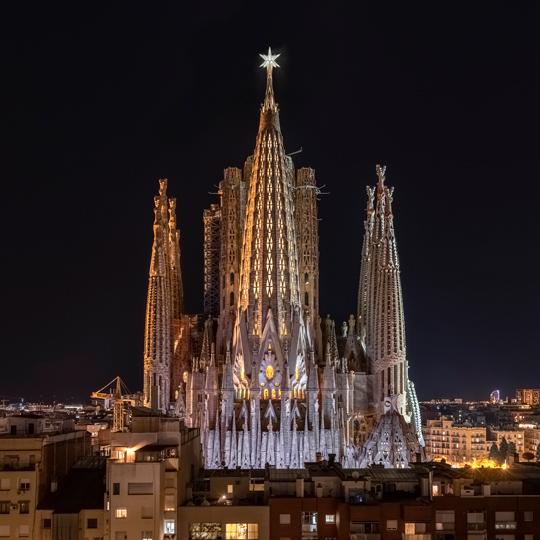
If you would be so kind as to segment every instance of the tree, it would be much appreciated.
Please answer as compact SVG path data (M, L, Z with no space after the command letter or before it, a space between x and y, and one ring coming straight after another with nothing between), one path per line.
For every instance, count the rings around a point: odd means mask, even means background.
M514 456L514 455L516 452L516 446L514 442L512 441L508 443L508 456Z
M523 458L524 459L529 462L533 460L535 458L535 454L531 452L524 452L522 456Z
M505 462L508 456L509 452L509 447L508 443L505 438L506 437L503 437L499 446L499 452L500 456L499 459L501 463Z
M489 458L495 462L499 462L500 458L500 453L498 448L496 442L493 442L489 452Z

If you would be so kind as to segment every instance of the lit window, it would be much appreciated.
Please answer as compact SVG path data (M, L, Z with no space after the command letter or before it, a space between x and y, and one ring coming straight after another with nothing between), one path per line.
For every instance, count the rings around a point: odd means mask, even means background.
M234 490L234 488L233 484L228 484L227 487L227 493L229 494L233 494Z
M115 512L115 517L120 519L127 518L127 509L125 508L117 508Z
M225 538L229 540L258 540L258 523L226 523L226 534Z
M164 533L167 534L175 534L175 521L173 520L165 520L164 523Z
M141 540L153 540L153 535L152 531L143 531L141 535Z
M22 514L28 514L29 512L29 501L20 501L19 504L19 513Z
M291 515L289 514L280 514L279 521L280 524L290 524L291 520Z
M398 521L396 520L387 520L386 525L386 529L389 530L393 531L397 530L398 525Z
M336 518L335 514L326 514L325 517L325 523L328 524L334 524L336 520Z
M302 512L302 531L304 532L317 533L317 512Z

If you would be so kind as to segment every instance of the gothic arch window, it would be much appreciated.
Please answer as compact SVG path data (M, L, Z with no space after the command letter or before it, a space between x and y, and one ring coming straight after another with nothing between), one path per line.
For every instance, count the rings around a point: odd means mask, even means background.
M305 306L309 306L309 294L306 290L304 297L304 302Z
M230 275L230 285L234 285L234 272L231 272Z
M229 301L229 305L232 306L234 305L234 292L231 291L230 294Z

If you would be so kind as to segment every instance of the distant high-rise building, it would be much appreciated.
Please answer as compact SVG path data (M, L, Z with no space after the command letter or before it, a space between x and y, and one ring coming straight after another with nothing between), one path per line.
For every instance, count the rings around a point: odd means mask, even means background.
M332 458L351 468L375 463L403 467L415 460L423 444L419 408L412 382L408 378L402 293L392 207L393 190L386 185L385 168L377 165L377 186L369 188L361 266L357 318L353 314L337 333L335 322L328 317L321 321L319 309L319 271L318 188L313 168L296 168L291 156L286 154L273 84L277 56L269 52L262 61L267 71L266 89L253 154L246 159L243 168L227 168L219 185L219 200L204 211L204 324L180 312L181 303L166 299L176 290L181 298L179 259L171 266L171 254L180 252L175 218L164 219L167 202L164 180L155 204L154 242L150 272L145 345L145 405L183 416L188 427L199 427L205 468L263 468L267 463L278 468L301 468L305 462ZM377 440L388 435L396 440L390 452ZM161 238L174 237L175 242L163 242ZM196 342L191 336L203 336Z

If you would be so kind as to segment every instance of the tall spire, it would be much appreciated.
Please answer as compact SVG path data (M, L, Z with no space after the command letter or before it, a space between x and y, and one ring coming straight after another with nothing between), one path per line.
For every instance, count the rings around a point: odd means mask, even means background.
M247 314L248 334L260 337L268 308L273 309L279 334L282 338L289 333L294 310L300 306L299 297L298 266L292 189L279 121L278 107L274 99L272 83L272 69L278 66L276 59L279 55L273 55L270 48L267 55L261 55L263 62L261 66L267 69L267 86L265 100L261 108L259 128L254 152L249 185L242 255L240 313Z
M160 179L159 195L154 198L154 237L149 274L145 329L144 352L144 402L146 406L164 411L168 410L170 389L170 365L172 348L171 333L171 305L170 282L168 220L167 179Z
M393 189L386 186L386 167L376 165L377 183L376 188L368 188L368 202L360 278L358 312L360 335L364 334L368 357L375 377L375 403L379 403L377 409L382 413L382 401L389 396L397 396L397 406L400 413L405 414L408 384L403 307L399 260L397 250L392 211Z
M169 222L168 223L169 245L169 260L171 284L171 315L173 319L178 319L183 312L183 289L181 269L180 263L181 259L180 250L180 232L177 227L176 214L176 199L171 197L168 201Z

